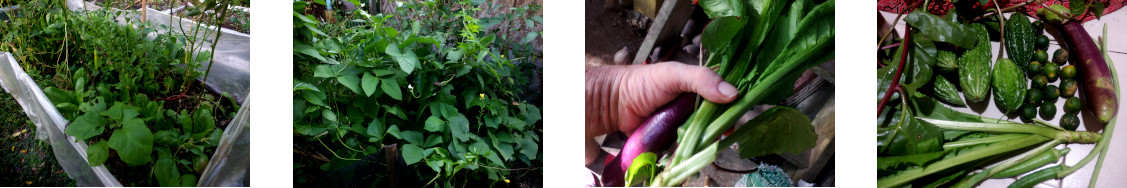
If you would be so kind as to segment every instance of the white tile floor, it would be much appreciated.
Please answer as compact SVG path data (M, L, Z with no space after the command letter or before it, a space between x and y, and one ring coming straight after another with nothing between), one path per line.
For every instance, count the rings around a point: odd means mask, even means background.
M1115 63L1121 87L1127 87L1127 60L1127 34L1123 34L1127 29L1127 11L1119 10L1107 15L1099 20L1093 20L1082 24L1092 37L1103 36L1103 24L1107 22L1109 55ZM1121 117L1108 150L1096 187L1121 187L1127 183L1127 167L1127 150L1127 120L1122 118L1127 116L1127 110L1122 110L1126 99L1120 98L1120 109L1117 117ZM1089 183L1096 161L1095 159L1082 169L1063 179L1056 179L1043 182L1035 187L1087 187ZM971 108L954 108L959 111L977 114L989 117L999 117L1016 121L1016 116L1004 117L993 102L986 102ZM1065 164L1072 165L1076 164L1092 150L1095 144L1071 144L1058 146L1058 148L1070 147L1071 151L1064 159ZM1004 187L1017 180L1016 179L991 179L982 183L980 187ZM1063 99L1056 102L1058 112L1055 118L1047 121L1056 125L1063 114ZM1060 48L1054 37L1050 36L1050 46L1048 52L1051 58L1052 52ZM1084 131L1087 125L1096 123L1085 120L1093 117L1090 115L1081 115L1082 125L1079 129ZM996 58L1000 46L998 42L992 42L992 59ZM897 14L885 12L880 12L885 19L891 21L895 19ZM902 37L905 24L902 20L897 22L896 29ZM1059 80L1050 84L1059 86Z

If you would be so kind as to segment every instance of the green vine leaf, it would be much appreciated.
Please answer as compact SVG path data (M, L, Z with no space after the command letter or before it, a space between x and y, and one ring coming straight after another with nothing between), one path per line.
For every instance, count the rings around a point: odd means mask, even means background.
M424 157L423 154L423 149L416 146L412 144L405 144L402 149L402 154L404 161L407 165L410 165L418 162Z
M101 135L104 131L104 126L105 122L101 116L91 113L87 113L75 119L65 130L65 134L73 136L78 140L85 140L94 136Z
M469 123L467 118L463 114L459 114L449 119L449 125L451 133L455 137L464 142L469 140L469 137L467 136L469 128Z
M425 122L425 130L429 131L430 132L439 132L443 130L444 121L439 118L436 116L430 116Z
M385 93L390 97L396 100L402 100L402 96L401 90L398 84L395 80L386 78L381 80L381 87L384 92Z
M350 90L354 93L360 94L365 92L360 90L360 79L355 75L350 74L348 75L344 75L337 77L337 81Z
M108 143L103 140L90 145L87 150L88 161L90 166L93 167L102 165L109 157L109 152Z
M414 51L409 49L401 51L397 45L389 45L385 50L385 54L386 53L394 58L396 62L400 65L401 70L402 70L408 74L411 74L419 63L417 57L414 52Z
M160 186L180 186L180 175L177 167L174 161L169 158L162 157L158 160L157 160L153 166L153 174L156 178Z
M362 79L362 87L366 96L371 96L377 91L377 87L379 82L379 78L372 75L372 74L368 73L364 73Z
M145 126L143 121L139 119L134 119L125 123L122 129L116 130L113 133L109 141L109 147L117 151L120 158L129 165L141 165L146 164L152 161L151 156L153 144L153 133Z

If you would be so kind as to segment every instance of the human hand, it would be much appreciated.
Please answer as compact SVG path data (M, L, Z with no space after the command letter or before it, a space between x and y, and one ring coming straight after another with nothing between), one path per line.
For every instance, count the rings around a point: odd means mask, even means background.
M609 65L586 68L585 114L588 163L593 161L592 146L598 147L590 143L593 137L617 131L621 131L629 135L652 113L665 104L670 102L683 92L693 92L712 102L719 103L728 103L733 101L738 93L736 88L722 79L717 73L707 67L690 65L674 62L667 62L649 65Z

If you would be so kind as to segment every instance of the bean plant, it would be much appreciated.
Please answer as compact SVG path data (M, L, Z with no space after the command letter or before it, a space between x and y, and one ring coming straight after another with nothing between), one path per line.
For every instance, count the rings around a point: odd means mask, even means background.
M190 41L189 35L182 32L158 32L158 30L171 31L169 27L126 19L127 25L118 24L117 18L124 18L127 11L105 9L81 12L69 11L62 0L18 1L11 5L22 5L11 22L0 24L5 50L11 50L21 64L37 82L57 109L70 123L64 131L67 135L87 144L86 156L89 167L105 165L125 185L196 186L197 175L204 170L222 134L223 120L233 116L238 107L233 100L223 100L206 93L194 78L207 74L208 70L200 71L196 68L210 61L210 53L184 48Z
M540 173L541 158L540 147L542 133L540 108L532 100L539 101L540 91L527 89L531 75L541 69L532 62L536 56L505 56L503 47L511 44L496 41L496 36L480 25L481 19L473 17L478 3L464 1L405 3L399 13L372 15L364 11L341 12L345 17L334 24L319 19L315 2L293 1L294 43L293 118L295 142L306 142L315 147L301 147L295 144L295 153L329 156L315 164L295 162L295 173L331 173L358 164L396 165L374 160L371 156L386 156L385 151L401 158L403 163L413 170L409 175L422 180L425 185L450 187L476 182L492 185L508 183L515 174ZM376 181L397 181L388 174L376 173ZM317 166L325 172L302 172L300 166ZM422 15L432 19L410 19Z

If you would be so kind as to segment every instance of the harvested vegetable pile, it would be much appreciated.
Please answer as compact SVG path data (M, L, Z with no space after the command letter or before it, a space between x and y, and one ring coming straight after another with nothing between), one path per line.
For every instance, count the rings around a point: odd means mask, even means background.
M1021 13L1013 13L1007 17L1001 12L1024 8L1031 3L1019 3L1011 7L986 7L986 3L964 1L955 3L947 15L932 15L925 5L903 15L908 26L903 39L882 40L878 68L878 135L878 187L971 187L991 178L1018 178L1009 187L1030 187L1044 181L1068 176L1098 157L1098 161L1090 183L1095 184L1115 123L1118 106L1118 83L1111 60L1107 55L1106 37L1099 46L1082 27L1080 19L1086 16L1102 16L1103 3L1073 1L1071 9L1058 4L1037 10L1039 20L1033 20ZM1072 149L1057 147L1064 144L1095 144L1095 148L1076 164L1056 163ZM961 106L988 106L987 93L992 93L993 102L1006 117L988 117L956 111ZM1062 48L1049 57L1049 29L1056 29ZM1097 125L1087 125L1088 130L1078 130L1081 110L1092 114ZM1000 44L996 59L992 59L991 40L997 40ZM1058 114L1057 103L1063 103L1063 114L1056 124L1051 123Z
M715 161L719 151L738 143L740 156L746 158L775 154L803 152L813 147L817 136L809 118L793 107L779 105L767 110L737 129L729 137L719 137L754 106L764 104L778 104L791 95L796 81L807 68L834 60L834 0L818 3L808 0L792 1L760 1L754 2L706 0L698 3L712 21L703 29L702 46L708 51L701 55L705 66L714 68L721 77L738 88L740 95L734 102L727 104L694 101L695 95L683 94L671 103L660 108L641 124L629 139L620 154L602 171L602 182L607 186L641 185L650 186L676 186ZM664 152L675 139L677 144L675 152L666 157Z

